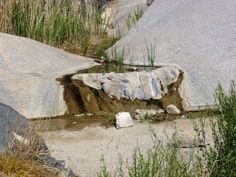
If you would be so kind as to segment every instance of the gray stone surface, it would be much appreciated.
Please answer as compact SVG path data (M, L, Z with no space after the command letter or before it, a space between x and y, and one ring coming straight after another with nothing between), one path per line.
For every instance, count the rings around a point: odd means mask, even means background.
M157 0L146 10L143 16L140 20L114 47L121 51L125 48L127 52L125 56L125 63L129 64L131 60L135 64L143 64L145 60L147 64L147 47L155 49L156 58L155 62L157 65L162 64L177 64L185 71L184 87L189 87L189 92L185 98L189 102L186 108L195 110L198 106L213 105L214 101L213 93L219 81L227 89L230 81L236 78L236 1L234 0L210 0L212 1L200 0L197 1L193 0Z
M146 8L146 6L147 0L118 0L118 1L115 8L116 10L116 11L113 18L114 33L123 36L128 32L128 29L126 24L126 20L130 13L131 13L139 7L143 8L144 11Z
M67 108L63 98L63 87L56 79L61 77L66 74L74 73L81 69L89 68L95 65L92 59L78 56L67 53L62 50L54 48L32 40L1 33L0 34L0 102L10 106L20 113L28 118L46 117L60 115L64 114L67 110Z
M25 136L23 135L30 130L29 127L27 120L24 116L20 115L20 114L10 107L1 103L0 104L0 151L1 151L5 150L6 144L9 137L11 133L15 132L17 134L21 136Z

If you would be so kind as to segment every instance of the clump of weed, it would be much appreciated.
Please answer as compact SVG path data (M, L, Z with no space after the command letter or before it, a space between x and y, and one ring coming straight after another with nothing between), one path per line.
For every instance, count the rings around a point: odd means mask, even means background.
M232 82L228 93L225 92L220 84L216 90L216 100L220 114L215 117L217 118L211 121L212 126L214 143L214 147L210 149L210 152L208 153L207 160L209 166L210 172L210 176L214 177L219 176L235 176L236 156L236 135L235 137L236 131L236 87L235 82Z
M150 44L148 47L148 44L146 49L147 51L147 59L149 67L154 68L155 64L156 56L156 45L154 44Z
M0 173L10 176L15 176L19 177L23 176L26 177L30 176L35 177L43 177L47 176L50 177L54 177L61 176L61 172L55 167L46 165L49 158L49 154L46 146L37 134L32 130L25 129L23 137L15 133L9 134L6 147L4 151L0 153Z
M115 174L108 171L106 165L103 165L99 173L99 177L105 177L118 176L122 177L126 176L133 177L149 177L162 176L175 177L179 177L202 176L197 172L198 168L198 164L193 162L191 157L193 157L193 153L190 153L188 158L182 154L181 149L176 147L172 145L164 147L162 144L157 144L146 153L142 152L138 146L134 151L132 161L131 163L126 162L125 168L119 167ZM122 167L124 162L120 162L120 166Z
M116 65L115 72L124 72L125 70L124 66L124 62L126 51L124 47L121 51L118 51L116 47L115 47L111 49L111 54L110 58L114 61L115 65Z
M60 177L59 172L55 171L55 169L52 169L34 161L30 160L22 159L15 155L9 154L5 153L7 154L0 154L0 172L1 172L5 175L9 176L24 177L48 177ZM1 177L1 173L0 175Z
M129 31L135 23L143 16L144 12L143 8L141 7L137 7L134 11L129 14L126 20L126 24Z

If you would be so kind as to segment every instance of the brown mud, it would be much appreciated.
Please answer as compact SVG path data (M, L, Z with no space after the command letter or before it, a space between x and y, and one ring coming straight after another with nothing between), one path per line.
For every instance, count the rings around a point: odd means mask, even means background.
M182 71L181 71L177 81L176 82L169 85L168 88L168 93L164 95L160 101L161 101L161 105L164 110L166 110L166 107L171 104L176 106L179 110L183 111L182 103L182 99L180 95L178 89L179 91L179 87L183 80L184 75Z

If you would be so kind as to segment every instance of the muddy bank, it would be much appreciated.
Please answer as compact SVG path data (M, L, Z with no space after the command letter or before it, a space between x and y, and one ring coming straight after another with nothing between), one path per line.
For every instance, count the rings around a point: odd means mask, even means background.
M164 95L162 99L158 100L151 99L147 100L140 100L136 99L132 100L124 99L116 99L115 97L111 97L105 93L102 89L98 90L90 87L86 85L80 80L72 80L72 75L67 75L62 78L57 80L64 86L64 99L68 108L67 114L71 115L83 113L88 112L86 113L91 113L95 114L102 111L104 112L115 113L123 111L133 112L137 109L158 109L163 108L165 109L168 105L173 104L182 111L183 109L181 104L182 100L178 91L178 89L183 79L183 72L181 72L176 82L172 84L168 85L168 93ZM102 72L108 67L114 67L111 65L103 65L101 66L92 68L92 69L79 72L80 73L93 73ZM126 67L126 71L132 67ZM159 84L162 86L162 83Z

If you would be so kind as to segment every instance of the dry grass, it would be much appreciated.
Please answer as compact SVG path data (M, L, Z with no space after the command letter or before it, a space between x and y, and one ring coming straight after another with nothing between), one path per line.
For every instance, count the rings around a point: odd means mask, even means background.
M55 177L59 176L59 173L54 169L50 169L50 168L38 163L34 161L27 160L21 159L18 157L14 155L8 154L1 154L0 157L0 172L1 172L6 175L10 176L19 177Z
M57 177L61 176L61 171L53 166L48 166L48 160L51 160L50 155L46 146L44 142L35 132L35 131L27 127L22 128L21 134L13 132L8 135L6 144L4 152L0 152L0 177L2 173L3 174L10 177L12 176L17 177ZM20 125L19 128L20 130Z

